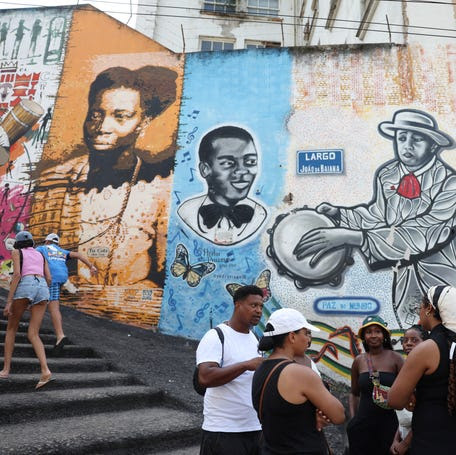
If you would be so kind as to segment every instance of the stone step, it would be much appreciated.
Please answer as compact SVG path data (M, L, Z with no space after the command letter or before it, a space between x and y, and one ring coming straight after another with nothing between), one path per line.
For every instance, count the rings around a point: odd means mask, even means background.
M41 453L49 455L117 454L121 453L130 454L143 453L146 449L150 452L194 445L199 438L200 430L200 418L194 414L165 407L150 407L134 410L89 415L82 417L73 417L44 420L36 422L0 426L0 454L28 455Z
M71 373L57 373L53 375L55 380L42 389L34 393L40 393L46 391L79 388L107 387L139 384L139 381L130 374L110 371L112 372ZM38 381L40 376L39 372L32 374L10 374L9 379L0 379L0 395L7 393L22 393L35 391L35 386Z
M141 452L141 455L199 455L200 451L200 445L198 444L199 445L194 445L181 448L167 450L158 452L154 450L145 452Z
M21 332L27 332L29 326L28 322L20 321L18 329L18 333ZM45 327L41 327L40 330L40 334L54 334L53 330ZM2 319L1 321L0 319L0 331L6 331L7 325L7 320Z
M112 369L112 363L104 359L98 358L55 358L49 357L47 361L49 369L54 373L86 372L108 371ZM11 364L11 373L34 373L40 371L39 362L36 357L27 358L13 357ZM0 360L4 361L1 357Z
M54 354L53 351L54 345L48 344L45 347L47 357L51 357L78 358L100 358L91 347L84 346L70 345L66 345L59 355ZM32 345L29 343L15 343L13 357L33 357L35 354ZM4 353L4 343L0 343L0 354Z
M83 416L90 414L128 410L164 404L165 399L163 392L147 386L133 385L129 386L121 386L58 390L51 390L46 387L39 392L13 393L2 394L1 401L0 424L14 424L43 419L43 416L54 419L58 417ZM54 385L50 382L49 386Z
M46 334L42 334L40 331L40 337L43 343L47 344L51 344L54 345L56 341L56 339L55 335L51 333ZM27 334L26 332L17 332L15 340L16 343L28 343ZM0 342L4 342L6 331L2 330L0 330Z

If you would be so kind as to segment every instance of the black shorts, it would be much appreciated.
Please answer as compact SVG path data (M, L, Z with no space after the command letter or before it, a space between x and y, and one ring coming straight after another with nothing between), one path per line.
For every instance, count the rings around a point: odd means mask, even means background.
M200 455L260 455L260 445L261 431L242 432L238 433L217 432L213 432L202 430L202 438L201 442Z

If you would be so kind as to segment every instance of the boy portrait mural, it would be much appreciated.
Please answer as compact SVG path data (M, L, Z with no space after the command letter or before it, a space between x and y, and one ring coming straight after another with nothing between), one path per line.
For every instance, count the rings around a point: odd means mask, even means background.
M206 181L208 188L208 193L185 201L178 207L178 215L192 230L205 239L219 245L233 245L241 242L253 235L260 228L267 216L266 209L259 203L248 196L258 171L258 154L256 145L250 133L243 128L232 126L223 126L214 129L207 133L200 142L198 151L199 159L199 172Z

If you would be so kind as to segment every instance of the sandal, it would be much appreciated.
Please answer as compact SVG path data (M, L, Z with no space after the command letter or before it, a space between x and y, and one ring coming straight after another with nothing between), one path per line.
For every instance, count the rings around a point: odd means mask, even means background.
M36 386L35 387L36 390L40 389L46 385L50 382L54 380L54 378L52 378L52 375L48 375L50 376L40 378L40 379Z

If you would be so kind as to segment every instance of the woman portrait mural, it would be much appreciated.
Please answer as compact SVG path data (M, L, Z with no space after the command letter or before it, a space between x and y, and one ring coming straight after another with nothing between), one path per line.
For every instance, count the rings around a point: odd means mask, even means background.
M132 53L126 58L95 58L90 78L78 77L79 94L88 100L82 118L74 118L73 134L62 151L57 148L61 142L57 128L65 128L64 136L68 137L68 117L62 118L62 122L53 131L42 161L38 170L29 227L39 239L51 232L57 232L61 237L61 243L65 248L85 254L99 270L98 276L91 276L85 265L68 264L79 269L70 270L70 281L78 290L74 297L67 297L71 303L97 315L108 315L122 321L128 311L128 320L139 325L153 325L158 317L164 279L165 242L167 229L167 215L172 183L181 71L178 60L165 51L145 54L135 60ZM103 67L109 61L119 65ZM69 89L70 95L76 100L76 94ZM58 100L56 106L56 124L58 115ZM76 123L81 124L81 130L76 130Z

